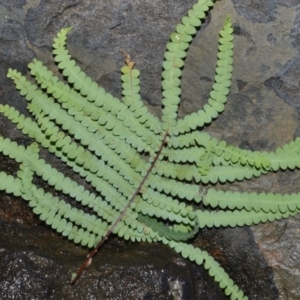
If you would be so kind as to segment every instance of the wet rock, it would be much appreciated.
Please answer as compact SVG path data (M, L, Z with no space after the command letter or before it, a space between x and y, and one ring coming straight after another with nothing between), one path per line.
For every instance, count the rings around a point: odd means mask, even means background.
M72 271L80 266L87 250L75 246L67 241L63 241L48 230L34 230L34 234L28 233L29 227L24 226L0 224L3 233L1 237L0 264L5 267L0 277L0 298L5 299L143 299L172 299L176 289L174 283L179 281L182 287L178 290L184 299L192 299L196 293L194 285L193 270L192 265L178 257L166 247L156 247L156 245L140 244L126 244L113 239L105 245L90 267L84 273L82 277L75 286L68 284Z
M215 8L191 45L183 75L181 116L199 109L207 99L213 81L218 43L218 32L227 14L231 15L234 25L235 49L234 76L226 110L207 130L213 135L243 148L270 151L292 139L299 126L298 114L294 105L287 101L288 84L294 82L292 94L297 95L300 91L297 83L298 39L298 12L294 9L295 1L246 1L224 0L216 3ZM68 282L71 272L77 269L88 250L76 246L55 234L34 216L23 201L1 193L0 202L0 269L0 299L121 299L226 299L223 293L203 269L181 258L170 249L158 244L132 244L112 239L101 250L76 286L70 286ZM180 19L195 1L142 1L66 1L46 0L26 1L20 0L0 1L0 89L1 103L9 103L25 113L26 101L20 97L12 83L5 76L9 67L16 68L23 73L27 73L27 65L34 56L40 59L50 68L55 70L50 47L54 36L62 27L74 27L68 38L68 48L80 66L97 82L119 98L121 93L120 75L119 68L124 64L119 48L126 49L137 63L137 67L141 72L141 90L143 99L155 106L160 104L161 63L168 37ZM248 299L296 299L300 297L298 286L299 279L299 265L296 259L300 242L298 237L299 217L290 220L254 227L255 240L248 228L203 230L193 243L211 253L250 297ZM254 191L297 192L298 175L287 172L283 174L273 174L252 181L219 186L223 189ZM11 123L1 116L0 121L1 134L25 144L29 142ZM15 173L15 167L1 156L1 166ZM150 107L151 111L159 113L157 107ZM283 84L277 90L278 82ZM275 287L273 277L273 269L275 274Z
M0 222L1 233L0 240L0 266L4 270L0 275L0 297L4 299L87 299L168 299L185 300L210 299L223 300L227 299L214 281L202 267L196 266L178 255L168 248L160 244L139 243L141 244L126 243L113 238L103 247L75 286L68 283L72 272L79 268L88 250L76 246L57 235L48 228L44 227L35 217L29 215L20 222L20 217L15 217L19 222ZM251 232L247 229L204 230L193 243L211 253L230 274L237 284L239 284L252 299L277 299L278 292L272 280L273 272L267 265L254 242ZM11 208L18 203L16 198L7 208ZM18 210L23 212L27 209L23 207ZM1 219L5 219L2 212Z

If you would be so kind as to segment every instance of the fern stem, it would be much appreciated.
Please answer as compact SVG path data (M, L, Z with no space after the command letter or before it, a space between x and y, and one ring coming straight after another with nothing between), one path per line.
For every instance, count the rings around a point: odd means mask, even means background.
M70 282L71 284L75 284L82 273L86 267L88 267L91 263L92 259L97 252L117 226L126 213L127 209L130 207L133 202L135 198L140 192L142 188L142 187L149 176L157 161L167 141L168 134L167 130L158 151L156 154L154 159L138 187L130 199L130 200L124 208L120 214L106 234L97 245L87 256L87 257L76 273L72 278Z

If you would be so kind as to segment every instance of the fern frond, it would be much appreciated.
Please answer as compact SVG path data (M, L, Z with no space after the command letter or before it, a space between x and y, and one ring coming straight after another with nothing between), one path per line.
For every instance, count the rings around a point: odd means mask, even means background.
M88 150L78 145L62 132L58 132L57 127L46 117L41 117L41 121L40 126L29 118L25 118L25 116L21 114L13 108L6 105L2 107L0 104L0 111L13 122L18 124L17 127L34 139L44 147L53 153L69 166L72 167L75 172L86 178L98 190L105 191L111 187L115 187L126 196L132 193L132 189L129 189L128 182L113 169L108 165L106 165ZM45 132L48 132L52 139L48 139ZM55 136L55 132L57 132L56 139L52 138ZM49 133L49 128L54 131ZM105 181L101 180L98 178L103 178ZM43 133L43 128L46 128ZM106 181L110 184L109 185L105 182Z
M272 171L278 171L279 169L283 170L290 169L300 168L300 139L299 136L296 140L290 143L285 145L281 148L277 148L275 152L269 153L269 157L270 161Z
M44 160L40 159L38 155L35 150L31 147L27 147L26 149L14 142L12 142L8 139L4 139L0 136L0 150L4 155L8 156L13 159L20 163L23 163L44 180L50 185L55 187L56 191L61 191L65 194L73 198L77 201L80 201L83 205L87 205L87 204L97 212L106 214L107 218L111 218L112 219L116 212L106 212L104 208L99 206L103 202L100 197L88 192L81 186L53 168L48 164L46 164ZM108 207L105 201L104 206Z
M271 153L244 150L213 138L208 133L198 132L199 128L209 123L223 111L231 83L233 58L233 32L231 20L228 16L220 33L216 73L208 101L201 109L177 122L177 115L181 91L181 75L187 50L194 34L214 1L208 0L199 0L182 20L170 37L164 57L162 77L163 98L162 103L162 121L151 115L141 99L139 74L128 54L124 51L126 65L122 67L122 102L100 87L77 66L66 48L67 35L71 28L61 29L53 43L55 60L68 84L64 83L39 61L35 59L29 64L31 75L37 80L35 85L15 70L9 69L7 76L13 80L20 93L29 102L27 107L33 118L28 118L12 107L0 104L0 112L9 118L22 132L36 141L26 148L8 139L0 138L0 152L21 165L16 177L0 172L0 189L25 199L41 220L69 239L84 246L95 247L88 257L90 259L111 233L130 241L164 242L184 257L203 265L231 299L247 299L216 261L204 251L182 242L193 238L201 227L242 226L283 219L300 212L299 194L286 195L245 193L216 191L212 188L201 191L198 184L213 184L253 178L271 171L300 168L300 138ZM85 180L93 192L48 164L39 154L39 145L47 149ZM37 176L46 183L56 192L47 192L33 183ZM218 210L204 211L186 203L192 201ZM60 199L55 193L61 194L69 200Z
M221 191L217 191L214 189L209 189L206 194L203 198L203 203L212 207L218 207L224 209L228 208L229 210L240 209L238 210L244 209L248 211L255 210L253 211L260 212L258 211L277 213L278 211L281 213L286 213L287 211L294 212L297 210L300 210L300 194L290 194L292 195L284 194L286 195L267 193L247 193L233 192L227 191L225 192Z
M29 200L29 206L33 208L34 213L38 214L41 220L45 221L49 225L58 232L72 240L76 243L79 243L83 246L93 247L97 241L97 239L101 239L107 230L107 223L102 223L100 219L83 212L84 211L73 208L63 200L61 200L53 196L49 193L45 193L43 189L39 189L32 183L33 177L33 172L27 167L21 166L18 175L22 183L22 195L25 200Z
M94 215L87 214L80 210L71 207L70 205L48 193L45 194L42 189L38 189L34 186L27 183L26 193L23 192L22 197L27 196L31 199L29 205L34 208L34 212L40 215L40 219L43 220L54 229L71 239L76 243L80 243L84 246L87 245L91 247L106 234L109 229L109 225L104 221L105 229L99 227L95 222L99 222L100 219L96 219ZM127 213L122 219L119 226L115 228L114 232L120 236L133 241L158 241L159 239L156 233L152 231L144 233L144 227L137 219L138 215L129 209ZM83 205L87 205L92 208L97 214L109 223L114 223L118 213L111 205L115 201L109 201L109 205L106 201L102 201L85 190L85 196L90 198L89 200L81 198L76 191L76 184L72 184L73 193L68 187L71 182L67 177L66 180L62 180L63 189L61 189L64 193L68 193L72 197L76 197L75 200L80 201ZM66 223L65 217L77 225L72 227L69 223ZM23 177L28 181L30 177L27 172ZM64 233L60 229L67 225L68 231L64 229ZM96 241L94 233L98 233L98 239ZM55 190L60 190L56 183ZM54 176L60 180L62 179L59 176ZM48 180L49 184L54 183ZM102 237L99 235L103 231ZM31 166L30 162L26 162ZM44 199L41 201L37 199ZM120 208L122 212L122 205ZM87 229L89 232L85 233ZM106 200L110 200L108 197ZM37 195L34 194L36 191Z
M230 17L227 17L224 23L224 27L220 32L219 44L219 49L217 65L215 78L215 83L212 88L208 102L202 109L185 117L181 120L179 120L177 126L172 130L172 134L176 135L188 132L209 123L219 115L224 109L224 105L227 100L227 96L231 83L233 58L233 31Z
M75 139L80 141L82 145L88 145L89 150L94 151L97 156L101 156L102 160L106 161L112 166L116 168L128 179L135 183L139 178L134 173L128 162L135 166L138 164L142 164L141 169L145 166L144 161L140 159L138 154L122 140L118 139L108 138L100 132L100 128L94 133L94 127L90 127L92 121L84 119L80 122L76 120L60 107L58 103L55 103L53 99L48 97L39 90L37 90L36 86L29 84L19 73L12 71L14 72L9 72L9 77L13 76L13 78L17 88L21 90L25 95L27 91L26 100L33 102L29 107L31 113L35 115L41 125L44 120L44 115L46 114L65 130L69 131L70 135L74 136ZM126 156L126 161L123 160ZM73 150L72 148L67 151ZM106 144L109 147L105 147Z
M118 209L122 208L132 193L134 189L130 187L126 181L114 170L99 160L87 150L77 145L68 138L63 136L63 132L59 137L59 147L54 147L53 138L51 142L42 132L45 124L47 129L49 128L53 130L56 128L53 124L51 126L47 117L40 116L40 127L34 122L27 118L15 118L20 115L12 108L5 106L2 111L7 115L14 117L13 122L23 121L21 124L23 132L29 132L27 124L29 123L32 130L29 135L42 143L43 146L47 148L68 165L72 167L74 171L87 179L96 190L106 197L106 200ZM136 210L148 214L151 212L158 217L168 218L172 220L176 219L179 222L189 223L189 219L185 218L191 211L192 207L186 208L183 203L179 204L178 201L174 201L170 198L155 192L150 189L145 187L144 193L142 195L151 205L146 207L142 204L142 211L138 203ZM182 183L173 182L173 188L171 181L165 181L166 186L168 182L169 189L165 187L169 194L177 195L185 196ZM149 182L154 189L156 181L158 185L162 182L160 178L156 179L150 175ZM187 198L195 198L199 193L196 185L194 189L188 188L192 196ZM162 214L164 207L168 213L162 216ZM82 201L88 203L88 198ZM140 203L144 202L137 200ZM25 120L30 122L23 122Z
M189 232L185 232L174 230L174 229L167 226L161 222L159 222L155 219L150 217L149 216L140 214L138 218L139 220L140 221L150 228L155 232L157 232L160 236L170 240L179 241L186 241L189 239L193 238L198 231L198 221L196 217L195 221L196 221L193 227Z
M198 169L196 165L184 164L179 164L162 161L158 161L153 171L154 174L158 174L159 176L163 176L168 178L182 180L180 181L185 180L189 182L193 180L197 182L199 182L201 177L199 173Z
M159 146L161 127L157 124L151 124L151 128L139 122L132 112L127 109L126 105L110 94L105 92L104 88L101 88L76 65L74 60L72 60L68 51L65 47L67 34L71 30L67 29L62 29L54 40L53 46L54 50L53 52L55 61L58 63L58 67L62 70L63 75L65 76L70 84L73 84L75 89L77 90L91 102L97 101L97 106L102 107L106 111L118 117L122 122L124 126L129 128L132 132L146 141L150 145L159 147ZM148 129L155 128L155 132Z
M109 228L109 224L94 215L88 214L83 211L71 206L63 200L48 193L32 184L32 177L33 173L27 166L26 168L21 165L18 174L20 178L16 178L3 172L0 172L0 190L4 190L8 193L12 193L16 196L22 196L23 199L29 201L29 205L42 221L44 221L59 233L76 243L79 243L83 246L94 247L97 242L105 235ZM133 241L157 241L156 234L151 231L151 236L148 231L146 235L136 230L131 229L121 220L120 224L123 233L115 232L120 236L129 239L128 236ZM103 206L99 207L99 199L95 199L94 203L98 206L96 210L100 215L107 216L103 211L108 210L110 206L107 204ZM115 216L116 212L112 210L110 215ZM88 206L93 207L93 203L91 201ZM142 231L145 231L141 223ZM124 229L126 233L124 237Z
M167 148L172 149L177 149L188 148L191 146L195 146L198 139L203 140L204 144L204 140L208 140L212 138L210 136L207 132L192 131L192 132L184 134L184 135L177 136L173 135L168 138L168 143Z
M161 122L154 115L150 114L147 108L141 100L140 92L140 83L139 76L140 72L136 69L132 69L135 63L130 61L130 56L126 53L128 56L125 61L127 65L122 67L121 70L122 74L121 79L123 82L122 86L123 102L133 114L136 119L138 119L141 124L145 124L145 126L151 130L156 133L161 133Z
M229 182L233 182L237 180L240 181L246 179L250 179L253 177L258 177L263 173L262 170L254 168L243 167L239 166L223 166L219 165L221 166L211 166L208 173L205 175L201 175L201 179L200 179L202 183L206 184L210 182L213 183L217 183L218 181L222 183Z
M187 206L183 203L180 203L176 200L174 200L166 195L160 194L154 191L150 194L148 190L142 197L144 201L140 200L137 196L136 206L131 206L138 212L140 212L146 215L152 216L173 222L181 223L186 224L190 224L194 223L195 216L193 208L191 206Z
M73 182L62 174L58 172L49 165L46 165L44 161L36 159L35 162L31 161L31 169L34 171L57 190L69 195L79 201L84 205L89 205L98 215L106 220L110 223L113 223L115 219L114 216L119 214L115 210L122 211L126 203L126 199L131 197L130 191L127 184L121 183L124 185L118 187L118 191L120 191L128 197L124 197L120 194L113 187L116 183L111 180L116 181L117 177L116 174L112 174L109 179L105 178L108 182L103 181L92 173L86 175L87 180L105 197L106 201L103 201L93 195L88 193L80 186ZM165 203L170 208L169 213L164 217L175 220L179 222L188 223L189 212L185 213L184 205L179 206L170 199L170 200ZM127 226L128 230L127 236L131 236L129 232L141 226L141 224L135 220L134 213L128 208L128 215L124 216L125 220L131 220L128 224L132 229ZM72 157L67 161L71 162L73 158L76 160L83 154L80 147L73 147L73 151L71 155L70 152L66 153ZM100 169L107 177L110 172L115 172L106 166L104 171L104 165L99 165L99 163L95 165L96 169ZM183 215L188 215L188 217L179 217L177 209L176 214L171 211L180 206ZM143 240L147 239L149 242L149 237L144 237L139 235L135 234L132 234L132 239ZM47 121L47 117L41 117L41 126L40 128L36 126L35 131L40 130L40 135L42 135L41 130L43 127L42 123ZM60 137L60 146L62 152L65 144L64 138ZM80 174L85 177L86 170L82 167ZM122 229L122 234L125 234L124 229ZM151 239L155 238L152 233ZM145 212L149 212L149 210L142 210ZM16 111L9 107L9 110ZM51 126L46 126L46 128L51 128ZM161 207L157 209L161 212ZM24 122L21 126L25 127ZM149 194L145 192L143 195ZM69 139L66 141L70 143ZM154 206L156 204L151 202ZM114 206L116 210L111 207ZM32 122L31 125L36 123Z
M4 191L9 194L12 194L17 197L22 195L21 188L22 188L22 184L20 180L19 179L5 173L6 172L1 171L0 174L0 190L3 191Z
M226 145L226 141L220 141L212 137L210 140L205 140L205 145L202 144L202 140L198 138L197 143L205 147L206 151L220 158L212 157L212 161L213 161L217 164L221 163L226 165L226 161L233 165L239 164L241 166L247 166L251 168L255 168L258 169L262 168L265 170L270 170L270 162L268 158L268 153L264 152L253 151L245 150L239 148L231 145Z
M192 212L188 212L188 214L184 215L184 213L180 213L180 214L175 212L172 206L165 205L162 209L160 206L149 203L145 201L139 201L137 198L137 204L132 206L133 209L141 215L141 214L145 215L166 221L167 222L175 222L177 226L178 225L189 226L193 226L195 222L194 220L196 215ZM138 220L144 223L141 219L138 218Z
M169 162L180 163L198 163L199 159L200 156L204 154L205 150L204 146L200 148L195 146L193 147L186 148L180 149L166 149L162 152L168 160Z
M184 65L183 60L189 47L189 44L192 39L192 35L196 33L195 27L199 27L201 24L200 20L204 18L206 13L213 4L213 1L200 1L188 12L188 16L181 19L181 24L177 25L175 32L170 35L170 41L166 47L167 49L164 55L165 61L163 62L162 83L163 94L162 105L162 130L168 131L176 125L177 112L181 93L180 85L181 69Z
M46 89L48 94L51 94L55 98L57 102L61 103L62 107L67 110L70 115L78 121L82 121L86 124L88 118L94 121L88 127L94 127L94 130L101 130L103 136L107 136L116 139L117 136L120 140L124 140L139 152L144 151L154 154L152 148L141 138L133 134L131 130L123 125L121 120L119 120L116 116L101 109L97 105L97 101L93 102L88 101L79 93L62 82L38 60L34 59L28 66L32 76L34 76L42 89ZM111 123L113 123L115 127L111 128Z
M185 258L187 258L192 261L194 261L199 265L203 265L206 270L208 270L210 276L212 276L222 289L224 289L225 294L231 298L229 299L236 300L234 299L245 300L249 298L244 294L239 288L233 281L225 271L219 264L219 263L215 261L213 257L206 252L192 246L192 245L174 241L174 240L170 241L164 237L163 243L168 245Z
M179 197L180 199L184 199L190 201L200 202L199 193L199 186L195 184L188 183L188 184L180 181L174 180L170 178L162 177L155 174L151 174L148 181L147 182L152 189L169 195L173 198L174 197Z
M219 226L227 227L244 226L248 226L268 222L272 222L276 220L279 220L293 216L299 212L297 211L290 212L288 209L284 214L279 211L275 213L271 212L271 211L267 213L262 211L261 210L257 212L253 210L249 211L242 209L243 210L225 211L208 211L196 210L196 214L198 218L200 228L209 227L221 227Z

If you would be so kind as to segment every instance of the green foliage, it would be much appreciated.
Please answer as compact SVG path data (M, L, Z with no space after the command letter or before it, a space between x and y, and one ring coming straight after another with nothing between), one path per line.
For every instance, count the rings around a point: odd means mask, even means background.
M171 36L164 57L162 77L162 115L161 120L149 113L141 99L139 73L125 51L126 65L122 67L122 97L121 101L100 87L77 66L66 48L66 37L71 28L62 29L54 40L53 49L54 59L67 82L63 82L35 58L29 65L30 73L36 82L32 83L16 70L9 69L7 77L11 78L22 96L26 98L32 118L27 117L9 105L0 105L0 112L16 124L17 128L36 141L26 148L8 139L0 137L0 152L19 163L19 170L16 177L0 171L0 190L22 197L39 217L59 233L76 243L92 248L102 243L111 232L126 240L156 242L161 241L185 257L204 267L231 299L248 299L222 268L208 253L197 248L187 242L193 238L200 228L227 226L235 227L282 219L298 213L300 209L299 195L262 194L218 191L213 188L200 190L199 185L238 181L259 176L271 171L300 168L299 138L272 153L243 150L213 138L208 134L199 130L206 124L210 124L224 109L231 83L233 58L233 31L231 21L228 16L220 33L215 80L207 102L201 109L181 119L176 119L181 92L180 81L185 56L191 41L207 12L214 4L209 0L199 0L188 12ZM47 149L85 180L92 189L88 189L54 168L39 156L39 146ZM34 183L34 177L39 177L52 187L55 195L45 191ZM209 205L210 210L195 208L187 202Z
M181 226L177 226L174 228L171 228L169 226L165 226L162 222L155 221L157 220L146 215L139 215L138 220L144 224L149 227L160 235L168 239L168 240L181 241L186 241L190 239L195 236L195 235L198 231L199 227L198 224L198 220L199 219L195 218L195 223L194 227L191 231L187 232L186 225L185 227L182 223ZM175 228L180 228L182 230L176 230Z

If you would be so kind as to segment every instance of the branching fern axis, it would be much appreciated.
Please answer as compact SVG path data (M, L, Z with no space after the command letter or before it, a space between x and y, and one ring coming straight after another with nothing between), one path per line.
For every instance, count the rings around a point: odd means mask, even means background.
M39 217L59 233L74 242L94 249L72 281L76 279L111 233L130 241L162 242L198 265L203 265L224 291L232 299L248 299L223 269L208 253L195 247L189 242L201 228L227 226L235 227L282 219L297 214L300 208L299 194L292 195L244 193L217 190L213 188L204 189L203 185L245 180L273 171L300 168L300 139L295 140L272 153L244 150L213 138L202 130L204 126L210 124L224 110L231 83L233 59L233 32L231 20L228 16L220 33L215 79L207 102L201 109L181 119L177 118L181 92L181 77L187 51L194 35L214 2L210 0L199 0L188 12L171 35L164 56L162 79L162 118L158 119L149 112L141 100L139 72L124 49L125 65L121 68L122 96L121 101L100 87L78 67L66 48L66 40L71 28L63 28L54 40L53 47L54 59L66 82L62 81L35 58L28 66L34 83L15 70L9 69L8 74L21 94L28 102L27 108L33 118L27 117L14 108L7 105L0 105L0 112L16 124L17 128L35 141L26 148L6 138L0 137L0 152L19 163L19 170L16 177L0 171L0 189L23 198ZM87 189L53 167L39 156L40 147L45 148L81 176L93 189ZM74 206L36 185L33 180L37 175L54 189L81 205ZM201 203L210 210L194 208L193 203ZM90 209L88 214L85 207Z

